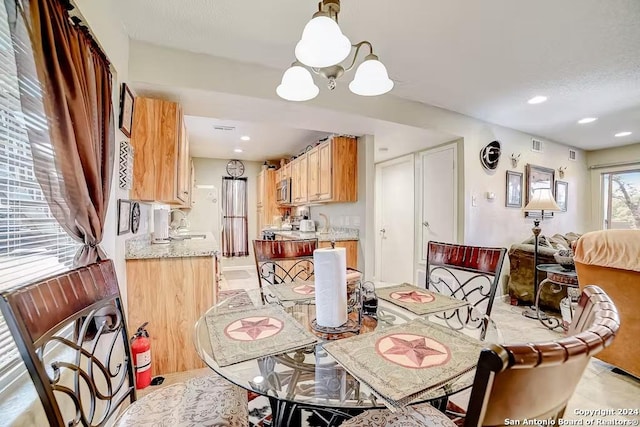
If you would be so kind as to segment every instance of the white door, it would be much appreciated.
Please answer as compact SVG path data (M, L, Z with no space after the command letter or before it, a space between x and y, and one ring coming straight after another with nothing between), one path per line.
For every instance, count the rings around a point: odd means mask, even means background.
M419 204L421 208L419 224L419 247L417 248L418 258L422 264L426 259L426 248L428 241L432 240L442 242L457 242L457 192L456 145L447 146L426 151L419 154L420 182Z
M376 164L376 224L377 228L376 249L376 280L395 283L412 282L414 261L413 253L414 241L415 207L414 203L415 193L415 176L414 155Z
M219 243L221 241L222 223L220 190L214 185L196 185L194 189L193 200L193 205L189 217L191 229L197 231L208 231L212 233Z

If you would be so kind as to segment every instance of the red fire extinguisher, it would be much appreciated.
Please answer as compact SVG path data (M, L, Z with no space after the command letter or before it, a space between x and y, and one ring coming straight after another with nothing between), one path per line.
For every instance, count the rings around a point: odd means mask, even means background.
M149 334L145 328L149 322L146 322L139 327L134 335L131 339L131 350L135 369L136 389L142 389L150 385L151 381L151 355Z

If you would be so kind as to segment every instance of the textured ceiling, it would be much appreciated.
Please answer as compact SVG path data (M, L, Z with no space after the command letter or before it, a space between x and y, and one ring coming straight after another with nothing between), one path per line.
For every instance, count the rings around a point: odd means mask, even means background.
M446 108L488 121L587 149L632 143L640 140L640 0L485 0L479 1L457 0L344 0L339 24L351 41L370 40L395 81L394 95ZM117 0L122 7L124 25L132 38L182 49L285 69L294 59L293 50L305 24L316 9L317 1L287 0L267 1L239 0ZM528 105L525 100L539 94L548 96L550 101L539 105ZM597 116L598 121L588 125L576 125L578 118ZM632 136L614 139L613 133L632 130Z

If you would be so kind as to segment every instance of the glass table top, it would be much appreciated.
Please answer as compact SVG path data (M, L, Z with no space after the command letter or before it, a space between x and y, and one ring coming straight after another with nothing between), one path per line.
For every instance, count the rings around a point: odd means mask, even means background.
M313 346L221 367L216 362L205 317L246 307L249 301L257 307L263 305L260 292L256 289L230 296L211 308L200 318L195 327L195 346L202 360L217 373L236 385L259 394L309 407L356 409L365 409L384 406L367 385L352 376L323 349L323 337L319 336L320 342ZM422 316L432 322L446 326L460 333L479 339L484 331L486 344L501 342L498 330L494 323L469 304L463 307L430 315ZM377 319L364 315L360 334L405 323L419 316L410 311L379 298ZM421 396L420 401L428 401L442 398L470 387L474 381L475 369ZM300 323L312 331L311 322L315 317L315 306L307 300L298 302L283 302L282 306Z

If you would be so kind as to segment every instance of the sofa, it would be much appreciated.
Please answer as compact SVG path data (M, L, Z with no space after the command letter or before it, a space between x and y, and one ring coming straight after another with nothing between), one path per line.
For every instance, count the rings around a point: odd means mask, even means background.
M510 266L508 289L510 297L519 304L534 304L535 298L533 285L534 279L534 237L532 236L521 243L512 245L508 253ZM555 264L554 253L562 249L570 249L581 235L574 233L568 233L563 235L558 234L548 237L540 234L538 249L538 264ZM559 311L560 301L567 296L566 288L562 288L560 292L555 293L547 285L542 291L539 304L541 308ZM538 272L538 284L546 279L546 273Z
M576 246L574 259L580 288L593 284L600 286L609 296L616 306L620 317L620 328L613 344L601 352L596 357L640 378L640 345L638 339L640 332L640 230L604 230L587 233L579 239Z

